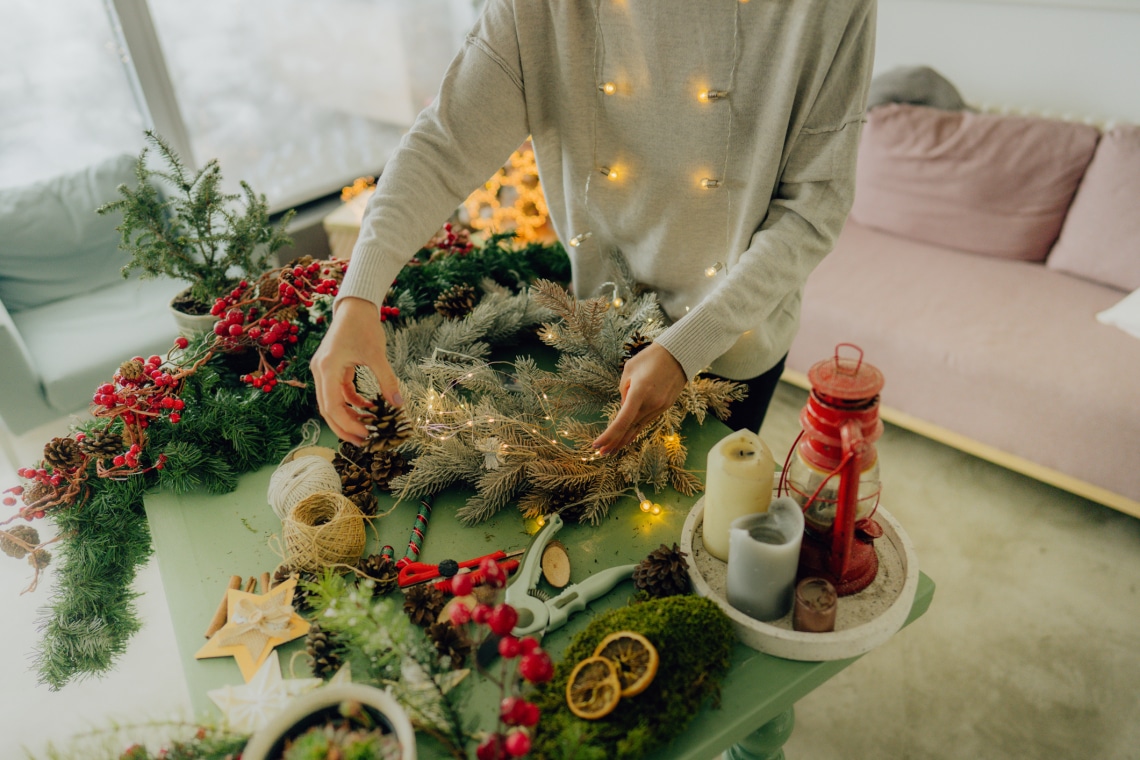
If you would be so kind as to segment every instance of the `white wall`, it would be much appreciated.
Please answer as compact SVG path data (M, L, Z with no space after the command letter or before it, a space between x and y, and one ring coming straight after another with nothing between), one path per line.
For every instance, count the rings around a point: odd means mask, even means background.
M953 83L968 103L1090 117L1101 122L1113 120L1140 123L1140 0L879 0L876 72L902 65L929 64Z

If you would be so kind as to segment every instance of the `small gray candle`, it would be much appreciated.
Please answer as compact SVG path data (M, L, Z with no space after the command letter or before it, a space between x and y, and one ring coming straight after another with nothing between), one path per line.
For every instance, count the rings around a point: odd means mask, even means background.
M727 569L727 597L730 604L751 617L764 621L775 620L785 615L791 607L804 526L803 514L799 505L788 496L773 500L767 512L739 517L731 523L729 554Z

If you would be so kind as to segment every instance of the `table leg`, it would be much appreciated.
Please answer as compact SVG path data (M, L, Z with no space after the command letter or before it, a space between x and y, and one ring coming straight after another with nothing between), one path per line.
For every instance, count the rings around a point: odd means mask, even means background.
M783 746L791 735L794 727L794 708L790 707L786 711L762 726L723 753L722 760L784 760Z

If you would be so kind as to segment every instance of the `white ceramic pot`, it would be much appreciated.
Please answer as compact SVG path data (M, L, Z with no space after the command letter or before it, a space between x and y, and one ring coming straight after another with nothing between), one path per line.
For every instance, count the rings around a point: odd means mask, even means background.
M182 297L186 291L182 291L172 299L170 309L179 330L179 334L188 338L212 331L214 325L219 318L211 314L199 315L192 315L174 308L173 303Z
M386 691L363 684L344 684L333 686L324 686L295 698L263 728L254 733L242 754L243 760L277 760L273 753L281 739L310 715L348 700L356 701L380 714L393 730L401 748L401 760L417 760L415 733L407 714L394 698Z

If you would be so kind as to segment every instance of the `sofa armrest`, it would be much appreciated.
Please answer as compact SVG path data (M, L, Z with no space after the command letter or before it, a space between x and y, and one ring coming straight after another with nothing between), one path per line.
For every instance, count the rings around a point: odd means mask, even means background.
M4 391L0 396L0 419L13 435L18 435L61 416L59 411L48 404L40 378L28 349L6 307L0 302L0 360L0 386Z

